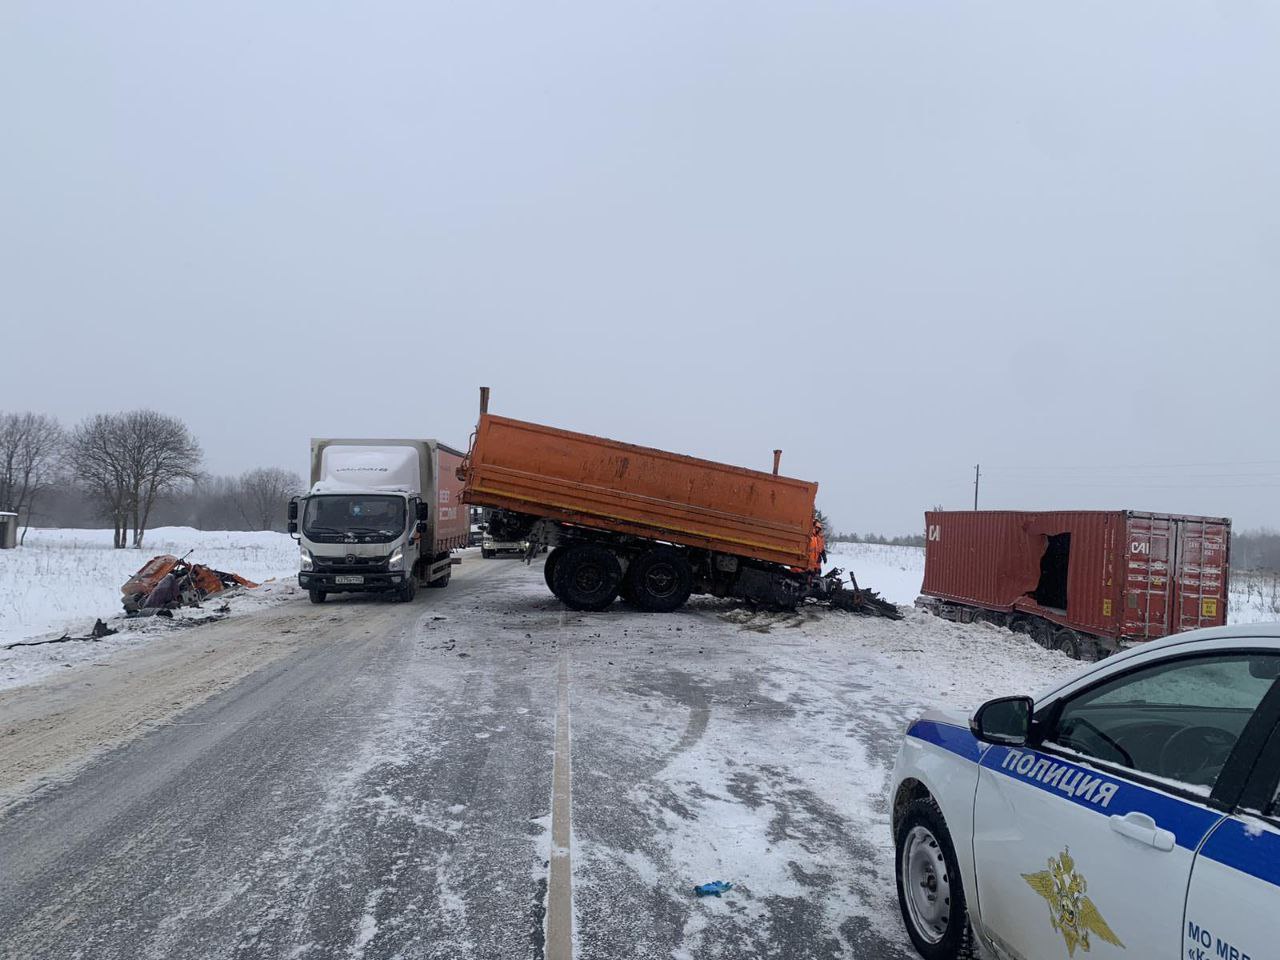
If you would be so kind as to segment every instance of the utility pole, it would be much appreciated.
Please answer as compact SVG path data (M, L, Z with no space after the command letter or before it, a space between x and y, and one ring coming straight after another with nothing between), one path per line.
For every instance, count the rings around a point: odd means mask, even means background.
M975 468L974 495L974 505L973 510L978 511L979 488L980 478L980 463Z

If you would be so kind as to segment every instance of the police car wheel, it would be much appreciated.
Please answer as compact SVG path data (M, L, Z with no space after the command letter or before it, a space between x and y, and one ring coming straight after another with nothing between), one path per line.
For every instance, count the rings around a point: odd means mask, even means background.
M902 815L896 836L898 896L904 923L915 948L925 960L953 960L970 956L970 933L966 905L953 844L940 811L931 797L911 801Z

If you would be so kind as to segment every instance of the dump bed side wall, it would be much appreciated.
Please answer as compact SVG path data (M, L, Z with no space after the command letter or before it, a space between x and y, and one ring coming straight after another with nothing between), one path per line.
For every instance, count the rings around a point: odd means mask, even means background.
M481 416L468 470L467 500L471 503L514 510L585 526L724 552L806 569L817 484L487 414Z

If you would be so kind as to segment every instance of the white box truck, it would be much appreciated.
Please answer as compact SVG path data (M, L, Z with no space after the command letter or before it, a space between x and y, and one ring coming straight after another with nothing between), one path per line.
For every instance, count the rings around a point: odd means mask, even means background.
M289 530L301 544L299 582L314 603L322 603L329 594L344 592L381 592L406 602L413 599L418 585L442 587L449 582L452 564L451 551L468 545L469 514L460 497L462 485L456 474L464 454L435 440L355 439L312 439L311 444L311 487L307 494L289 501Z

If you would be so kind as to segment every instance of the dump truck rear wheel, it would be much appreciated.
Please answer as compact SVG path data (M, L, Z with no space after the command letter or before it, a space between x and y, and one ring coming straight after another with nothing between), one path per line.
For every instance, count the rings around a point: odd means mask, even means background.
M325 601L327 594L323 591L316 589L309 589L309 598L311 603L320 604Z
M544 563L544 579L549 590L555 595L556 589L554 581L554 573L556 565L565 552L565 548L558 546L548 554L547 558Z
M621 567L616 557L609 549L593 544L581 544L570 548L556 563L553 572L554 591L564 604L572 609L587 611L601 611L611 605L617 596L622 577Z
M636 607L649 612L670 612L680 607L687 601L692 589L692 572L686 559L681 553L673 549L660 547L645 552L630 565L627 577L627 592Z
M443 588L447 586L451 579L452 565L450 565L442 575L429 582L429 587L434 588Z

